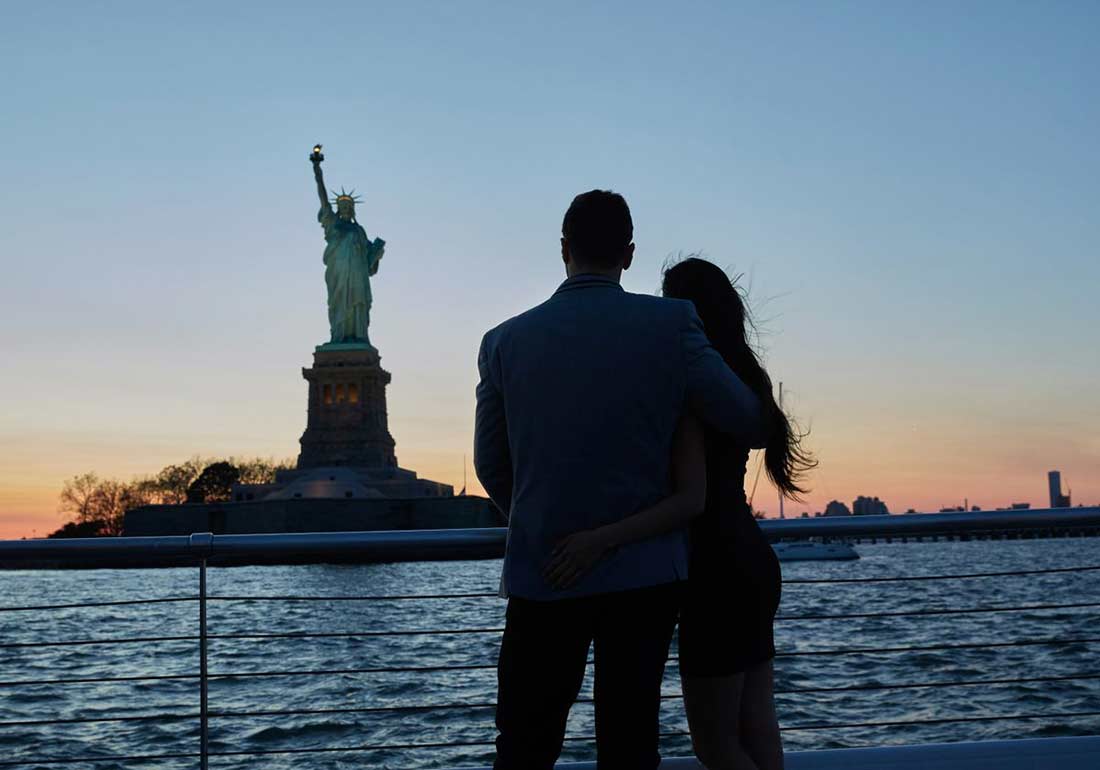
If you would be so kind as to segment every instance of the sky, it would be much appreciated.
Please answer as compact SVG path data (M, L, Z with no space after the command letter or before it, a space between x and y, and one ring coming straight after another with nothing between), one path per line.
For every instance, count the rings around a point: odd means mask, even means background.
M698 251L738 275L749 290L767 366L821 462L805 505L787 504L787 514L821 510L828 500L876 494L894 510L1046 501L1046 471L1059 468L1077 503L1100 504L1100 300L1100 90L1100 6L1091 2L578 3L141 3L89 1L22 3L7 10L0 32L0 145L7 153L0 184L0 537L40 536L62 523L56 496L64 479L88 471L126 479L196 455L295 456L305 421L306 385L299 372L327 335L321 233L307 152L322 141L329 186L356 187L366 199L357 211L370 236L387 240L386 256L375 280L371 335L393 377L387 396L400 465L460 487L471 446L477 346L483 331L547 297L564 277L558 251L561 215L575 193L596 187L621 191L633 207L637 256L623 283L629 291L655 293L668 256ZM762 479L754 505L775 516L777 496Z

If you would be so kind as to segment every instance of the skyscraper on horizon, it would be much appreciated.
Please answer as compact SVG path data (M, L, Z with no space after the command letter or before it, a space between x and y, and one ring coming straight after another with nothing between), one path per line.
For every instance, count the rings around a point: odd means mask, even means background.
M1048 471L1048 482L1049 490L1050 508L1064 508L1071 507L1071 499L1069 494L1063 495L1061 489L1061 478L1060 471L1056 470Z
M857 497L852 506L852 515L883 515L890 514L887 505L876 496L870 497L861 495Z

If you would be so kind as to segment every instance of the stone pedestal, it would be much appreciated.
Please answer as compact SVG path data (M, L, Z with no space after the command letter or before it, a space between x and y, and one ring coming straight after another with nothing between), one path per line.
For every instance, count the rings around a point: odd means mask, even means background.
M299 469L347 466L375 469L398 469L394 441L388 429L385 389L392 376L381 368L378 351L367 343L330 344L316 347L313 368L303 368L302 374L309 384L307 427L300 440L301 450L297 464Z

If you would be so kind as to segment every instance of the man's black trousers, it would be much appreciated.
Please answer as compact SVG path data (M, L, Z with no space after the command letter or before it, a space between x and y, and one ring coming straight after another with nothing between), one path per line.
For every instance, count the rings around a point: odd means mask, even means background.
M589 647L594 643L595 677L594 687L597 761L598 770L653 770L659 763L658 741L661 682L678 611L680 584L672 584L556 601L537 601L513 597L509 600L498 666L497 747L495 770L551 770L561 751L568 714L584 678Z

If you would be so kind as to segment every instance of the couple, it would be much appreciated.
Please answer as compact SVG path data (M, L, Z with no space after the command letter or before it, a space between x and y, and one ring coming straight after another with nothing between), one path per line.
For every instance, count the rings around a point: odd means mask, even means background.
M597 765L602 770L651 770L658 766L659 705L664 668L677 619L683 694L696 755L709 770L782 767L782 751L772 695L773 621L780 595L779 564L751 515L743 485L749 448L766 448L766 470L784 494L799 494L799 476L813 464L771 392L770 380L746 341L744 310L739 293L719 267L690 258L666 270L662 298L625 293L619 279L634 257L633 226L627 202L617 193L595 190L576 196L564 217L560 247L568 278L547 301L486 333L479 352L475 449L475 467L484 488L510 520L501 589L509 599L498 667L496 770L550 770L561 751L568 713L582 685L590 646L594 646Z

